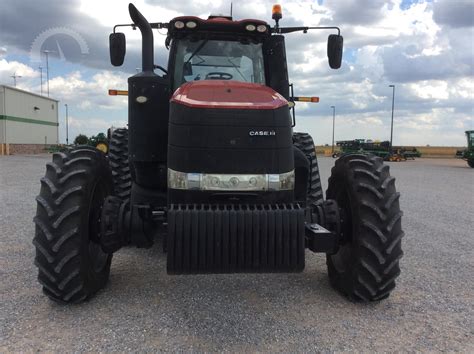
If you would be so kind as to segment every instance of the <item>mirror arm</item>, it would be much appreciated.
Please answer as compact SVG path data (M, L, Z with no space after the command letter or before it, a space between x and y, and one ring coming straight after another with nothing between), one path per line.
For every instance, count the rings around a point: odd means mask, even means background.
M326 30L331 29L335 29L338 31L338 35L340 35L340 28L331 26L332 27L281 27L277 29L273 28L271 33L277 33L282 34L296 32L302 31L303 33L307 33L308 30L318 29L322 29Z
M167 28L165 29L169 28L169 23L164 23L159 22L155 23L150 23L151 28L156 29L160 29Z
M155 23L150 23L151 28L154 29L158 29L169 28L169 23L164 23L159 22ZM119 27L132 27L135 31L137 26L134 24L118 24L113 27L113 33L116 33L116 28Z
M119 27L133 27L131 28L136 29L136 25L134 24L118 24L113 27L113 33L116 33L116 28Z

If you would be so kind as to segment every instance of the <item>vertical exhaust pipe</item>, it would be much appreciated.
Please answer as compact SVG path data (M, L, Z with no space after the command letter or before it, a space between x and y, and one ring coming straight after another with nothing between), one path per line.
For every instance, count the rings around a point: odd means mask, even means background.
M153 72L154 68L154 40L153 36L152 29L149 23L146 19L138 10L132 3L129 3L129 13L132 20L135 25L140 29L142 37L142 72Z
M167 159L169 102L170 94L170 85L169 78L161 77L154 73L154 43L152 29L150 24L134 5L129 3L129 12L134 25L140 29L142 38L142 72L128 78L128 105L129 111L128 116L129 138L129 161L133 167L131 198L131 204L150 203L151 199L157 205L166 205L167 173L166 163ZM146 100L138 99L145 96Z

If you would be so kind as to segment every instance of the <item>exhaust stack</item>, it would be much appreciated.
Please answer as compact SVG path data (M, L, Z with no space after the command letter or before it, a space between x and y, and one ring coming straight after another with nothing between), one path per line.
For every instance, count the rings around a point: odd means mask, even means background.
M152 29L149 23L146 19L131 2L129 5L129 13L132 20L136 26L140 29L142 37L142 72L153 72L154 68L154 40L153 36Z

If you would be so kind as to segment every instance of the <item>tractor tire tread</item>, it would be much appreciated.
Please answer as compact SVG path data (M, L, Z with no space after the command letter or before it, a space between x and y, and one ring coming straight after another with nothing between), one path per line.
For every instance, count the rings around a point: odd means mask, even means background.
M300 149L306 156L310 163L310 173L308 185L307 201L308 205L313 204L318 204L323 202L324 196L321 183L317 158L314 142L310 134L306 133L295 132L293 135L293 140L294 146Z
M339 291L354 301L377 301L389 296L391 291L395 288L395 281L400 273L399 262L402 257L401 241L404 235L401 226L401 213L399 205L400 194L395 191L394 178L390 176L388 166L384 166L381 159L371 155L344 155L334 163L326 195L326 199L337 199L337 191L342 180L348 185L351 200L356 200L356 207L360 222L357 236L353 241L353 257L351 262L343 271L335 265L337 261L337 255L327 255L328 270L331 284Z
M54 301L65 303L74 303L79 302L89 297L100 289L96 287L86 286L84 279L84 270L81 266L81 241L78 228L74 226L80 224L82 207L84 196L84 188L89 182L92 175L98 171L96 165L101 164L107 167L107 162L103 153L93 148L82 147L67 154L54 154L52 162L47 164L46 175L41 180L41 189L37 201L37 213L33 220L35 225L35 235L33 241L36 251L34 264L38 267L38 279L43 288L43 292ZM105 270L105 279L109 276L111 255ZM76 173L81 170L87 173Z
M131 171L129 161L128 136L128 128L120 128L114 130L111 136L109 144L109 163L112 170L112 174L114 185L115 195L125 201L129 200L131 191L132 181Z

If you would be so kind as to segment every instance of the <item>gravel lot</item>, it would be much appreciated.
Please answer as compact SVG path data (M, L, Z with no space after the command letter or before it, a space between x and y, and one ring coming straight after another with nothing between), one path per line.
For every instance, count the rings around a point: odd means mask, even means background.
M391 163L392 174L397 178L397 188L402 193L401 206L405 213L403 224L406 234L403 244L405 255L401 263L402 273L395 291L388 300L371 304L352 304L329 287L324 256L308 253L306 270L301 274L262 275L167 276L165 269L166 258L158 244L151 250L124 249L114 255L109 285L88 303L72 306L57 305L43 296L36 280L37 270L33 265L34 249L31 243L34 231L32 220L36 207L34 198L39 191L39 179L44 173L49 156L0 156L0 352L44 350L55 351L150 351L154 350L245 351L444 351L474 351L474 173L464 161L420 159L403 163ZM327 181L334 159L320 158L323 183Z

